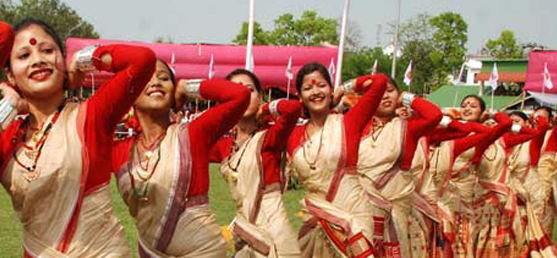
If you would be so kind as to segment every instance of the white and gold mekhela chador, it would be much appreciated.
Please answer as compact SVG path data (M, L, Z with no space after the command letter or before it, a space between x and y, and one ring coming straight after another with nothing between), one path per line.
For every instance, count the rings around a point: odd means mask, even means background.
M152 152L150 159L159 159L158 164L151 175L146 175L142 173L137 155L132 154L132 159L122 166L118 174L118 185L119 191L131 214L135 219L138 232L139 252L139 257L193 257L199 258L218 257L225 257L227 248L214 215L209 208L207 195L187 196L192 170L192 165L187 124L173 124L168 128L165 136L159 146L160 150ZM148 172L152 169L155 162L150 162L146 171Z
M376 249L376 254L387 257L411 257L408 227L412 209L412 196L415 187L412 172L404 171L399 168L405 141L406 121L397 117L383 127L363 136L360 143L359 157L357 169L361 176L360 181L365 190L374 209L374 224L375 230L374 241Z
M415 184L415 189L412 195L412 208L409 226L409 233L410 249L412 257L437 257L439 251L436 247L437 234L439 233L439 221L437 215L438 189L434 182L433 173L430 169L429 156L429 147L425 137L422 137L420 140L413 158L410 170Z
M530 147L531 141L517 145L513 148L508 155L508 168L510 176L510 187L518 200L518 208L513 225L513 230L517 245L518 253L523 257L557 257L557 251L546 231L553 228L544 229L539 218L543 213L546 206L547 200L544 195L544 191L537 167L531 166L530 157Z
M233 231L236 239L238 250L234 257L302 257L296 235L288 219L284 205L280 183L265 185L263 162L261 153L267 130L258 132L246 141L240 148L221 163L220 170L230 188L237 207L237 211Z
M302 203L304 207L304 225L300 231L299 238L303 257L371 257L373 251L369 240L373 236L372 228L373 222L372 209L359 182L356 168L345 168L346 152L344 124L342 115L329 115L321 131L316 132L293 151L291 159L293 171L306 189L306 195ZM310 163L315 162L314 168Z
M543 193L543 209L535 211L539 218L543 228L552 240L552 230L554 226L554 221L557 209L557 152L547 149L548 142L557 140L556 138L551 137L551 135L555 129L547 132L544 145L541 153L537 171L541 182L540 186L541 186Z
M509 177L507 162L507 157L504 146L504 142L500 139L489 146L483 154L480 162L477 167L478 184L476 186L474 193L474 221L472 233L472 240L475 257L513 257L517 255L517 248L515 239L512 233L512 226L517 209L516 204L516 200L509 186Z
M44 144L41 155L37 162L38 172L38 179L27 181L26 174L30 172L19 166L13 158L7 163L1 179L3 185L11 197L14 209L22 224L23 230L23 244L26 257L56 258L65 257L95 258L100 257L129 257L129 252L123 229L118 220L113 213L112 208L109 184L85 192L85 186L88 174L98 171L88 171L87 149L83 142L84 136L84 124L87 104L67 104L60 114L58 120L54 124ZM20 148L13 153L24 164L32 164L32 159L25 154L25 148Z
M471 148L454 158L454 148L455 140L441 142L438 147L433 148L430 161L431 166L430 169L434 174L434 181L437 186L438 193L437 212L440 223L441 231L439 248L443 251L438 254L442 257L473 257L471 240L472 220L472 206L474 191L477 180L472 161L475 152L475 148Z

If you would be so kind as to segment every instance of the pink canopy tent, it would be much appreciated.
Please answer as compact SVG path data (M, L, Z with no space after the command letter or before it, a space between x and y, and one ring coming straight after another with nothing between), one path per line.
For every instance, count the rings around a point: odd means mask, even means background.
M526 83L524 90L528 91L531 95L545 103L557 105L557 51L534 51L530 53L527 74ZM554 87L550 89L546 87L543 89L545 63L547 63L549 73L551 77Z
M174 55L174 67L177 79L208 78L211 55L214 56L214 78L223 78L230 72L237 68L245 68L246 46L226 45L182 44L160 44L140 42L128 42L111 40L95 39L69 38L66 41L67 56L70 57L75 52L86 46L94 44L108 45L113 44L125 44L149 47L162 59L171 64ZM277 86L286 91L287 79L285 75L289 58L292 57L292 66L294 74L305 64L311 62L319 62L327 66L333 61L336 62L338 48L322 47L299 47L277 46L253 46L254 65L254 72L259 78L265 90L271 86ZM91 87L94 79L94 86L98 87L112 75L108 73L98 73L93 75L88 75L84 86ZM295 92L295 76L291 83L291 92Z

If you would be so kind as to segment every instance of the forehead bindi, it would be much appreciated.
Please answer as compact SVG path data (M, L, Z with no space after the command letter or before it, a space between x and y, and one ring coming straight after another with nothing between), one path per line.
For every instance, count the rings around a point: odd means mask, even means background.
M30 25L30 26L22 30L17 33L15 39L14 46L26 47L31 46L41 46L45 44L54 44L54 39L48 34L38 25Z

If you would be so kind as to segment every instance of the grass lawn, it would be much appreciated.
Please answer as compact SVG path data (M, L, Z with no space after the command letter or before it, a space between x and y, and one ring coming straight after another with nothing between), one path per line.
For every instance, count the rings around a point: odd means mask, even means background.
M0 219L0 258L20 258L23 256L22 247L22 235L20 223L16 218L10 199L3 187L0 187ZM228 187L218 171L218 166L212 164L211 169L210 204L211 208L216 215L218 224L222 226L228 225L235 215L235 205L231 198ZM128 215L128 211L117 191L114 179L111 183L115 213L120 219L123 225L134 257L137 252L137 232L134 225L133 219ZM301 225L301 220L293 215L301 209L300 200L303 196L303 191L299 190L295 191L288 191L285 195L285 205L292 223L296 233Z

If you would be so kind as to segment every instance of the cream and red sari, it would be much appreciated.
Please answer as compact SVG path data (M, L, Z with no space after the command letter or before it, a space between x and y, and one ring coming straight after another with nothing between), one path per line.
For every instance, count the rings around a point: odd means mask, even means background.
M300 231L299 239L303 257L373 257L372 245L368 239L372 239L373 214L371 205L366 199L366 194L360 185L356 168L345 168L346 157L346 140L343 117L342 115L329 115L321 131L316 132L294 149L291 153L291 165L299 180L306 190L306 195L302 203L304 207L304 225ZM313 168L308 162L315 162Z
M158 165L148 180L144 180L138 176L139 161L136 157L123 165L118 173L118 186L120 193L136 223L138 231L139 251L140 257L216 257L226 257L226 244L214 215L209 208L207 195L187 196L192 170L192 162L187 124L173 124L168 128L165 136L160 144L160 151L154 151L152 155L160 155ZM146 196L139 196L133 192L146 193ZM132 153L132 157L137 156Z
M238 250L234 257L301 257L300 248L296 236L288 219L283 201L280 183L265 185L263 163L261 153L267 130L258 132L249 139L235 152L221 163L220 170L225 179L228 183L235 201L237 210L233 231L239 241ZM231 168L235 168L236 172Z
M360 182L368 195L370 203L374 208L374 227L380 230L374 230L374 242L377 250L383 246L384 250L375 251L386 257L410 257L410 245L408 227L412 209L412 197L415 187L412 172L399 169L402 152L404 148L406 130L406 120L396 117L382 128L363 137L360 143L360 148L358 164L358 171L360 175Z
M79 105L74 103L65 105L44 144L37 166L40 173L34 181L28 181L25 176L29 172L17 164L13 157L6 163L1 178L2 184L11 196L14 209L23 226L23 244L26 257L56 258L65 257L130 257L123 229L112 211L110 188L108 183L85 192L85 186L88 175L98 171L88 171L89 165L88 154L84 142L84 124L87 104ZM23 147L13 152L19 161L29 164L33 161L26 155Z
M508 167L510 174L510 186L515 195L519 200L517 214L514 221L513 230L516 239L518 252L521 257L529 257L533 256L542 257L557 257L557 250L552 242L551 238L546 232L553 228L544 228L540 219L546 211L544 210L549 207L545 193L541 178L540 177L537 166L531 166L530 155L530 147L531 141L518 145L511 149L508 155Z

